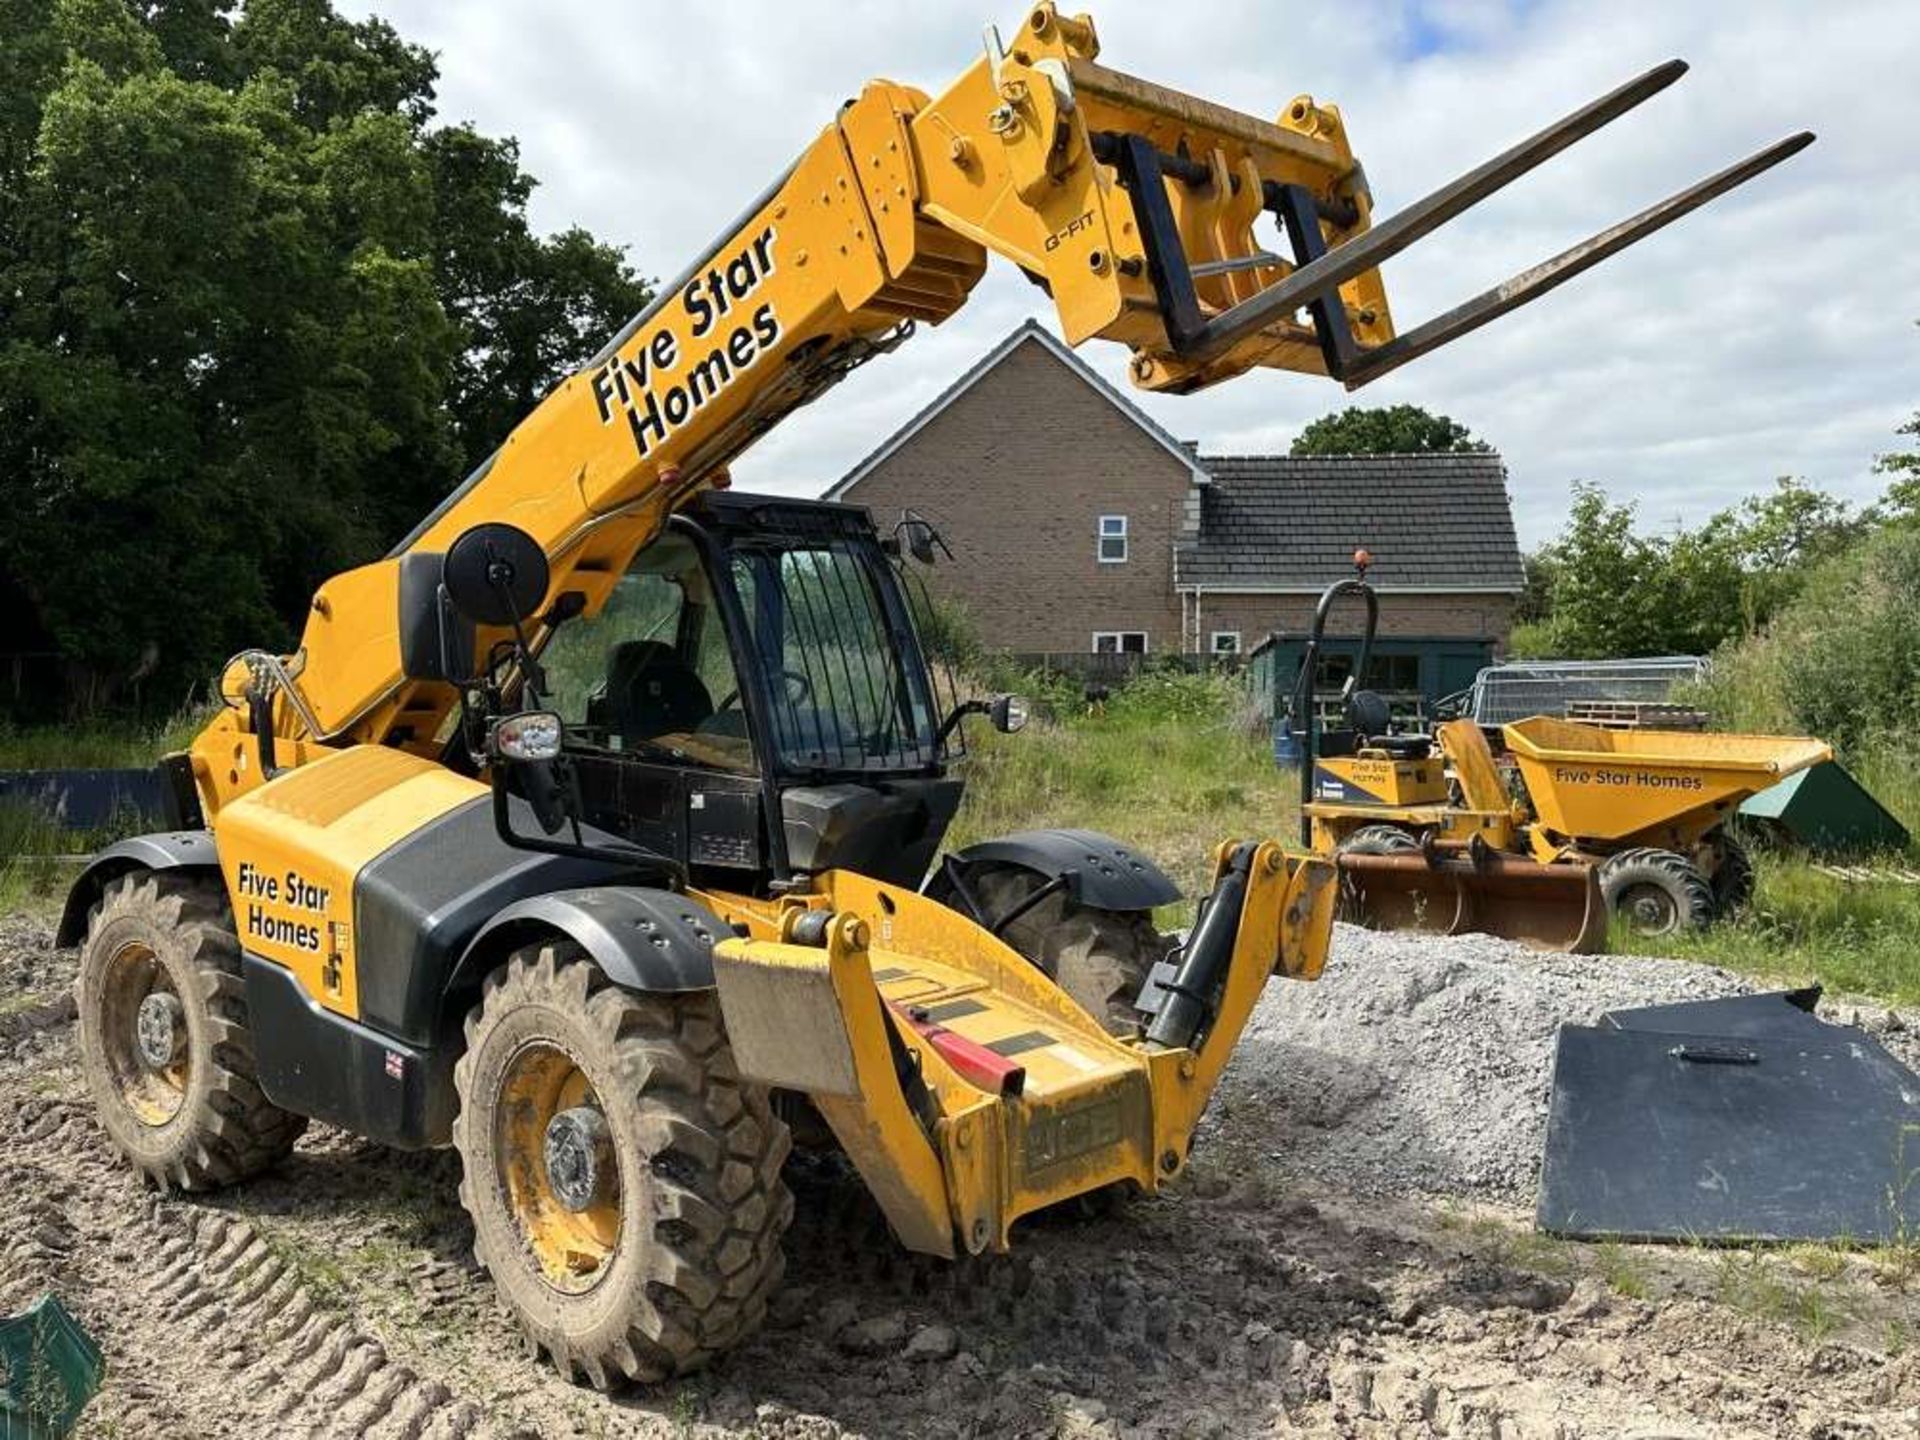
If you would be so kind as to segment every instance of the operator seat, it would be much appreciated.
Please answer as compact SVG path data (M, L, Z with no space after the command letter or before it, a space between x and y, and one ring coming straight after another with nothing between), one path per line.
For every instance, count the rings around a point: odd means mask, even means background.
M609 730L625 741L652 739L662 735L691 732L715 712L711 696L697 673L680 658L672 646L652 639L621 642L611 653L605 693Z
M1346 710L1349 727L1356 737L1356 748L1364 747L1378 750L1395 759L1414 760L1427 758L1431 751L1431 737L1423 734L1390 734L1392 720L1390 707L1384 697L1373 691L1357 690L1348 698Z

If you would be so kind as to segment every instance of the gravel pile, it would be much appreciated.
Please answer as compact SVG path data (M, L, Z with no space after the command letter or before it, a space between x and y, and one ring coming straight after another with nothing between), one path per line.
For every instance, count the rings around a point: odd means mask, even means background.
M1357 1192L1465 1195L1528 1204L1534 1195L1545 1128L1554 1037L1561 1023L1592 1024L1608 1009L1710 998L1761 988L1745 977L1692 963L1638 957L1541 955L1513 943L1482 936L1439 938L1372 932L1341 924L1325 972L1316 984L1269 984L1230 1066L1201 1139L1245 1146L1251 1136L1267 1147L1263 1158L1282 1171Z

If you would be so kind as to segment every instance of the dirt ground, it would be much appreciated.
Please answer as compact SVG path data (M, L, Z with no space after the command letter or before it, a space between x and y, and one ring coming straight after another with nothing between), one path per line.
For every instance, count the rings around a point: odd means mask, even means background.
M1920 1276L1884 1253L1736 1252L1564 1244L1530 1232L1522 1153L1552 1025L1631 998L1721 992L1735 982L1699 967L1634 971L1648 962L1583 959L1529 970L1469 942L1379 941L1347 930L1312 1001L1271 986L1186 1180L1172 1192L1100 1215L1047 1216L1030 1223L1013 1258L953 1267L900 1254L856 1184L833 1162L796 1160L788 1277L764 1331L714 1371L679 1384L607 1397L568 1385L525 1356L473 1262L451 1154L403 1155L315 1126L285 1166L239 1191L186 1201L146 1192L93 1123L72 1044L71 953L54 953L43 919L0 919L0 1313L55 1290L104 1347L110 1374L81 1431L95 1436L926 1436L1197 1437L1284 1434L1372 1437L1920 1437ZM1480 1048L1428 1054L1413 1038L1487 1012L1529 1030L1519 1051L1498 1025ZM1394 1144L1394 1132L1445 1115L1458 1135L1498 1135L1450 1165L1445 1136ZM1516 1020L1497 976L1521 975L1540 1003Z

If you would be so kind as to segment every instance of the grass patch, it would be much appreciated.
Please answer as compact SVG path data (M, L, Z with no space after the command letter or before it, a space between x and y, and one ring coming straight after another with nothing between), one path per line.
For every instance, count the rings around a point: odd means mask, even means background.
M1055 826L1100 829L1132 844L1161 865L1191 898L1207 890L1213 849L1222 840L1274 838L1291 841L1297 832L1297 777L1276 767L1267 741L1248 736L1230 720L1234 683L1208 676L1171 676L1157 692L1144 678L1090 712L1034 722L1015 736L991 735L982 726L969 735L968 790L948 841L951 849L1014 830Z
M1579 1273L1577 1250L1569 1242L1528 1228L1509 1232L1505 1263L1554 1279L1571 1280Z
M182 709L164 723L114 722L87 725L18 727L0 722L0 769L17 770L53 769L135 768L153 765L163 754L185 749L213 715L212 708L197 706Z
M1753 845L1758 884L1753 904L1740 919L1691 936L1650 941L1636 939L1619 929L1609 947L1630 953L1673 955L1769 979L1795 983L1818 982L1827 989L1911 1004L1920 1002L1920 886L1888 882L1849 882L1818 872L1805 852ZM1920 841L1920 759L1911 743L1880 740L1858 745L1843 758L1849 772ZM1716 716L1739 728L1763 730L1795 729L1790 718L1765 709L1751 714L1722 706ZM1907 852L1848 859L1869 868L1920 869L1920 843Z
M316 1299L339 1303L347 1293L347 1274L334 1247L305 1241L289 1229L269 1225L254 1216L254 1228L269 1252L295 1274L298 1281L314 1293Z
M210 718L210 709L185 709L163 725L109 724L24 729L0 724L0 770L85 769L131 769L152 766L163 754L185 749ZM152 821L130 812L96 828L81 829L67 826L24 804L0 802L0 911L43 907L63 895L71 871L51 857L89 854L123 836L157 828Z
M1715 1297L1723 1305L1763 1319L1779 1319L1786 1315L1792 1298L1792 1291L1780 1278L1770 1256L1758 1249L1728 1248L1716 1252L1714 1268Z
M119 831L78 830L62 826L21 805L0 803L0 913L18 910L42 910L62 900L74 869L56 856L89 854L118 835ZM151 827L129 823L127 829L145 829Z
M1630 953L1676 956L1788 983L1818 982L1831 991L1873 996L1903 1003L1920 1002L1920 886L1888 882L1849 882L1815 871L1805 857L1787 852L1757 852L1758 885L1753 905L1741 919L1686 936L1639 940L1617 926L1610 947ZM1912 863L1898 856L1893 863Z
M1736 1248L1717 1252L1714 1269L1715 1297L1724 1305L1757 1318L1792 1326L1810 1345L1819 1345L1857 1319L1855 1306L1840 1283L1847 1271L1846 1255L1840 1247L1799 1245L1780 1252ZM1808 1284L1795 1284L1782 1269L1810 1276Z
M1847 1250L1843 1245L1802 1242L1787 1246L1781 1255L1789 1267L1798 1273L1816 1280L1834 1280L1845 1274L1848 1268Z
M1877 1280L1889 1287L1903 1291L1920 1277L1920 1241L1901 1239L1889 1245L1875 1248L1870 1255L1870 1262Z
M1645 1299L1650 1291L1649 1279L1641 1259L1619 1241L1607 1241L1596 1246L1593 1253L1595 1269L1611 1291L1629 1299Z

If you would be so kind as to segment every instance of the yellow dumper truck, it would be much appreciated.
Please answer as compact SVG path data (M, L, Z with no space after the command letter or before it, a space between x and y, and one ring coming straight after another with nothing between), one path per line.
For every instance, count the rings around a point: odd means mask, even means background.
M1541 715L1500 727L1504 763L1480 726L1465 718L1442 723L1429 734L1391 734L1384 702L1348 681L1346 729L1323 733L1310 723L1302 776L1302 839L1320 853L1342 856L1348 912L1382 928L1420 928L1446 933L1477 929L1573 952L1597 949L1614 914L1642 935L1697 929L1741 909L1752 895L1752 863L1724 825L1744 800L1831 756L1830 746L1812 738L1606 729ZM1361 565L1359 577L1333 586L1322 601L1295 694L1294 714L1311 711L1310 676L1332 602L1349 593L1367 601L1368 620L1354 676L1363 675L1378 607Z

